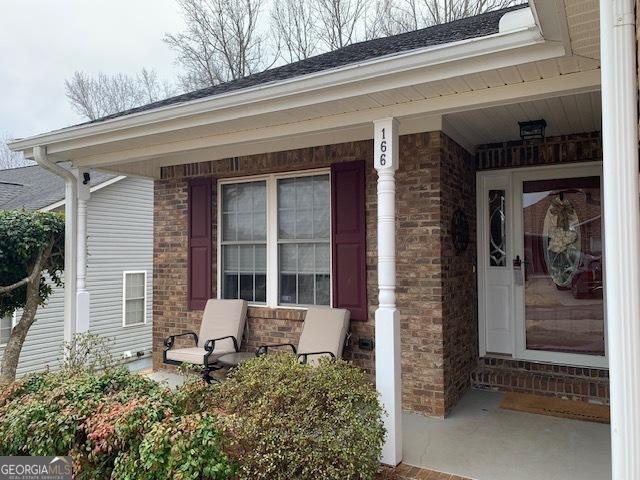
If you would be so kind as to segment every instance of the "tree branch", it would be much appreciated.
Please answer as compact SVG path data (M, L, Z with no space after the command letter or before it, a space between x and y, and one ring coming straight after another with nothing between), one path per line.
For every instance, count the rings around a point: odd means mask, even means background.
M0 295L6 294L16 289L33 282L38 278L43 267L43 260L47 260L50 255L55 240L51 239L48 245L40 250L33 267L32 267L30 275L11 285L7 286L0 286Z

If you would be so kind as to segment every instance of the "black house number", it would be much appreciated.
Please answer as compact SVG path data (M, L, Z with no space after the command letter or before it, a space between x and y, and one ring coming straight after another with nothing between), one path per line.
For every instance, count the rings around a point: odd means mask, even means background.
M386 158L387 144L385 136L385 128L383 128L381 134L382 132L382 139L380 143L380 149L381 153L379 159L381 167L386 165Z

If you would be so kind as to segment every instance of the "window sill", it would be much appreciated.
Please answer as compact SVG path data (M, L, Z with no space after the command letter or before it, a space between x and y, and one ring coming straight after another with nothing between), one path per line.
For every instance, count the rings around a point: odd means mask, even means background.
M128 324L123 324L123 328L127 328L138 327L147 325L147 321L133 324L126 325Z

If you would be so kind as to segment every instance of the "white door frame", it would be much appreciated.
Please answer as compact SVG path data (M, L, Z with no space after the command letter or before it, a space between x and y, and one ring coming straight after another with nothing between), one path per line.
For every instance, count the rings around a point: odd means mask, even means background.
M523 228L522 193L522 181L593 176L599 176L602 183L602 162L586 162L581 164L558 164L477 172L478 229L477 227L478 261L479 349L482 356L487 355L487 332L486 309L487 273L490 267L487 266L488 238L488 227L487 216L488 208L486 191L494 186L495 179L509 180L507 200L511 207L507 206L507 265L511 272L513 258L518 254L524 261L524 239L521 233ZM513 285L513 343L512 358L520 360L526 360L558 364L602 368L608 368L607 339L606 298L604 299L605 323L604 327L605 337L605 355L601 356L532 350L526 348L526 332L524 318L524 286Z

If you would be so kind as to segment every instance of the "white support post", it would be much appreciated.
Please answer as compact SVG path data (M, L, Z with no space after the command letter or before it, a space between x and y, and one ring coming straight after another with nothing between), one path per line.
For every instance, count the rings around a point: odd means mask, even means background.
M399 313L396 307L395 289L396 285L395 210L395 173L398 167L398 121L393 118L384 118L374 122L375 135L374 166L378 173L377 193L378 207L378 222L377 226L378 246L378 271L379 305L375 315L375 355L376 383L386 415L385 420L386 436L382 454L382 463L394 466L402 461L402 414L401 391L401 353Z
M638 90L636 67L635 17L634 0L601 0L600 5L603 124L604 239L605 251L605 286L608 332L608 350L610 377L612 480L640 480L640 228L638 142L638 114L637 110Z
M77 227L77 273L76 300L77 332L84 332L89 330L90 322L90 295L86 287L87 255L87 203L90 197L90 182L85 179L85 174L89 175L90 171L81 169L77 171L78 184Z

